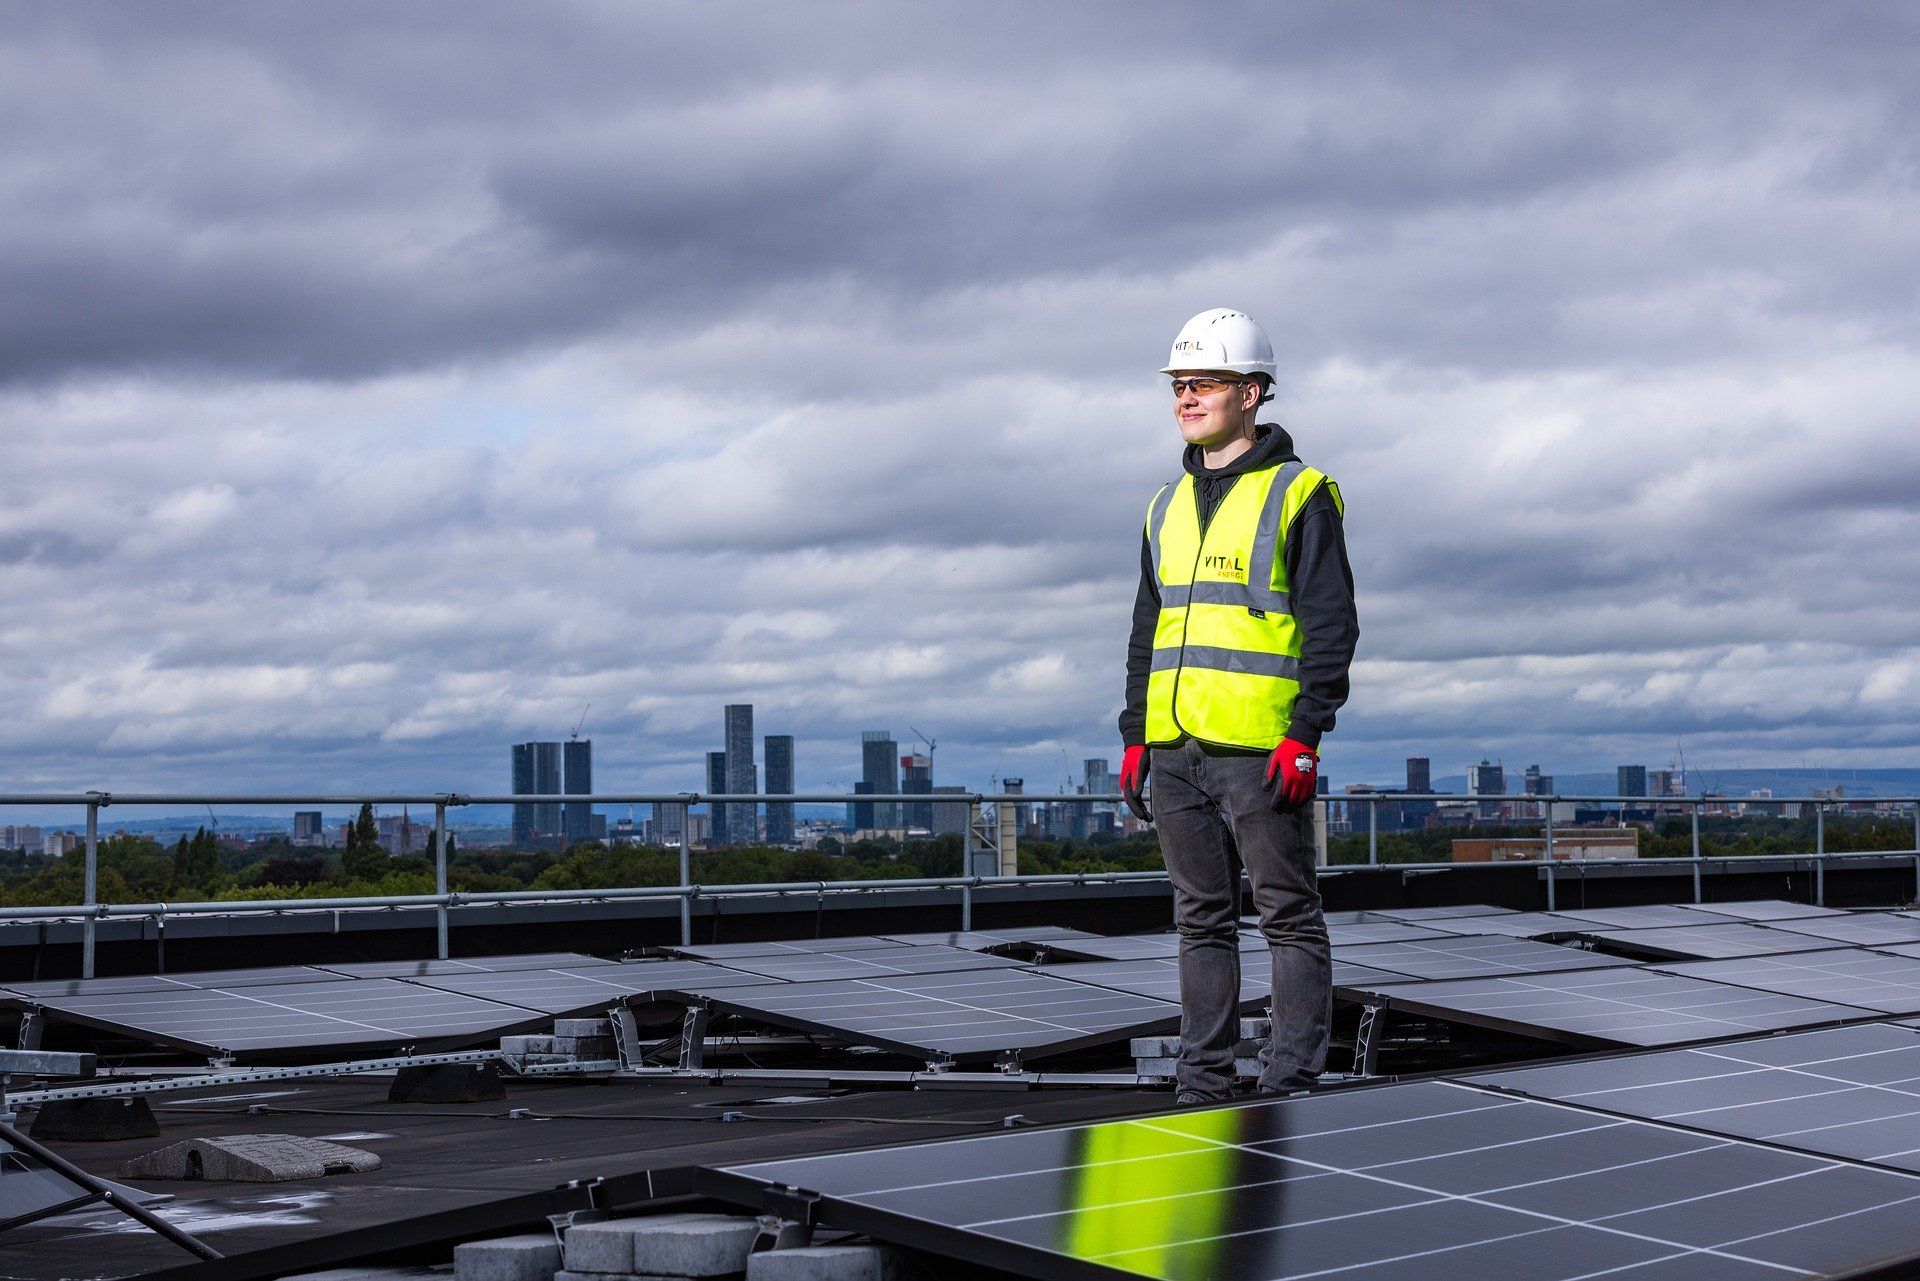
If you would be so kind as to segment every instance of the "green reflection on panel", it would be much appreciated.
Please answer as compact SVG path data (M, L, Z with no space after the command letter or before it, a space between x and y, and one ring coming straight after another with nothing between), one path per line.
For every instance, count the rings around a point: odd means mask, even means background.
M1085 1132L1059 1249L1078 1258L1110 1262L1125 1255L1124 1269L1155 1277L1203 1278L1217 1275L1215 1257L1228 1221L1237 1143L1243 1112L1232 1107L1158 1118L1151 1123L1120 1121L1091 1126Z

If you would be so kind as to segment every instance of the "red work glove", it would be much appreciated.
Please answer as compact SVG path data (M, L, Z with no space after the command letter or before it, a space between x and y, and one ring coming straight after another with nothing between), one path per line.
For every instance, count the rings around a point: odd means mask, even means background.
M1153 818L1141 793L1150 769L1149 749L1142 744L1125 748L1120 776L1120 790L1130 810L1143 822L1151 822Z
M1271 801L1276 810L1294 809L1311 800L1317 791L1317 751L1290 739L1284 739L1270 756L1265 785L1272 794Z

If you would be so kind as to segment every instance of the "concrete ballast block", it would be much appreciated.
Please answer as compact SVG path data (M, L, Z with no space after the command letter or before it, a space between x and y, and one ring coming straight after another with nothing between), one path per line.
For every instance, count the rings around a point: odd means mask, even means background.
M744 1271L759 1230L755 1219L728 1215L706 1214L684 1216L671 1220L654 1220L652 1230L633 1234L634 1271L643 1274L695 1277L714 1277Z
M551 1281L561 1265L561 1248L551 1232L519 1235L460 1244L454 1250L454 1273L457 1281Z
M288 1134L248 1134L189 1139L123 1163L118 1172L120 1178L252 1182L278 1182L315 1179L334 1174L367 1172L381 1167L381 1159L373 1153L324 1140Z
M566 1230L564 1248L564 1268L566 1272L598 1274L631 1274L635 1271L633 1239L638 1232L651 1229L663 1222L688 1216L680 1214L577 1223Z
M553 1040L556 1054L587 1060L609 1059L615 1056L614 1042L611 1037L564 1037L556 1036Z
M502 1053L515 1055L550 1054L554 1053L554 1037L547 1035L516 1035L502 1038L500 1044Z
M562 1018L555 1021L554 1032L555 1037L573 1038L604 1037L610 1038L613 1034L611 1023L609 1019L577 1018Z
M894 1247L871 1244L817 1246L769 1251L750 1255L746 1273L747 1281L898 1281L906 1275L905 1257Z

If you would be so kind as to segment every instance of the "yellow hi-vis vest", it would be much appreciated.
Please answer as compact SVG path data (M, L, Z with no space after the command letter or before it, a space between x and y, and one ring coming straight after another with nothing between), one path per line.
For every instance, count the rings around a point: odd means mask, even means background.
M1313 494L1324 485L1339 511L1345 511L1338 487L1324 473L1292 460L1239 475L1218 505L1202 537L1192 475L1162 487L1149 506L1146 529L1161 600L1148 685L1145 734L1148 744L1171 744L1187 735L1210 744L1267 750L1287 736L1297 692L1301 637L1290 607L1285 555L1286 533Z

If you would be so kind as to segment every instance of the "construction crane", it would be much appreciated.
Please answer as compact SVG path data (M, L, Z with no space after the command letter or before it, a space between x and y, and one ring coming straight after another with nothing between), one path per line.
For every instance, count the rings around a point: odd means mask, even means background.
M909 729L926 747L926 753L928 758L929 774L932 775L932 768L934 761L934 755L937 745L935 741L910 725Z
M571 739L577 741L592 704L588 701L570 734Z

